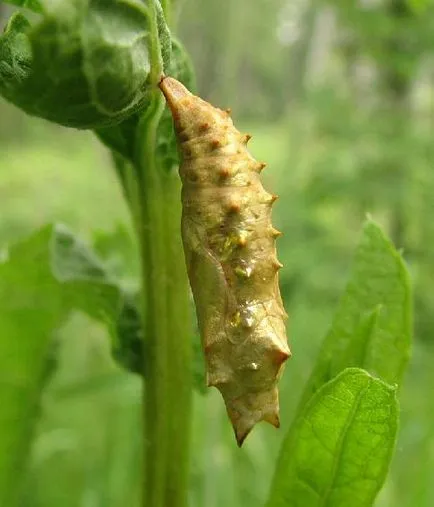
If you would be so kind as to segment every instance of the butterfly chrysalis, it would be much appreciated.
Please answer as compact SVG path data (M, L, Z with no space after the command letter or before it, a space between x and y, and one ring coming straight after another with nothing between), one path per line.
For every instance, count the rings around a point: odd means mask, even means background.
M279 408L277 383L283 368L283 364L290 355L286 337L285 324L286 315L278 287L278 270L282 267L276 257L275 238L281 234L271 225L271 206L277 197L264 190L258 175L265 165L256 161L245 148L251 136L242 134L235 128L228 112L216 108L188 91L180 82L170 77L164 77L159 84L172 113L181 158L180 175L182 182L182 235L187 269L194 300L206 361L208 385L217 387L223 396L229 416L233 425L237 441L240 446L256 422L264 420L279 428Z

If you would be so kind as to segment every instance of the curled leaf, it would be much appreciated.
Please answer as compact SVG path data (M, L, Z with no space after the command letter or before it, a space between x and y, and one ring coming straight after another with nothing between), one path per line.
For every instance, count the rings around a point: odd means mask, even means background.
M47 10L41 21L32 27L21 14L13 17L0 41L0 93L7 99L28 113L69 127L90 128L117 123L146 106L150 89L150 45L158 42L166 67L170 60L170 35L164 21L159 3L155 0L158 7L158 36L162 41L153 41L150 32L150 7L138 0L113 0L104 2L97 0L83 0L65 1L48 2Z

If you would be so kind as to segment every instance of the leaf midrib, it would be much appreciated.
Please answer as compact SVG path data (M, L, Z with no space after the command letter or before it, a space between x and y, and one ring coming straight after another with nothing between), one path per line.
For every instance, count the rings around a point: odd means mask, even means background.
M340 470L341 454L347 439L347 435L350 427L351 426L362 399L365 393L369 388L371 383L371 379L368 379L368 383L363 389L359 391L349 415L337 443L337 452L334 453L332 475L330 483L326 490L321 493L320 497L318 507L326 507L331 493L333 491L336 478Z

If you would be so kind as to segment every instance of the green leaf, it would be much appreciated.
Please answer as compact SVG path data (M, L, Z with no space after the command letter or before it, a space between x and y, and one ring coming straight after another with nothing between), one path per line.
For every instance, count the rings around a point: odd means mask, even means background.
M47 374L53 365L53 339L57 329L64 321L72 309L79 308L93 317L108 323L117 319L121 304L121 293L114 283L107 279L103 268L82 243L77 240L65 228L48 226L9 249L7 261L0 265L0 404L2 408L0 412L0 505L15 507L19 501L21 476L24 471L33 430L37 421L38 411L42 390L47 379Z
M163 9L159 0L154 0L154 4L156 8L157 18L157 29L162 60L163 60L163 69L166 74L171 63L172 53L172 40L170 31L166 22Z
M139 114L134 114L119 124L107 127L103 127L94 129L95 133L101 142L106 145L109 149L115 152L131 162L134 156L136 131L140 116Z
M28 113L71 127L82 128L93 128L117 123L147 106L152 85L149 81L150 70L150 46L151 42L149 6L139 0L79 0L50 2L46 0L47 8L43 19L33 27L12 23L0 41L0 94ZM170 52L167 41L170 36L160 12L158 20L159 45L165 65L169 65Z
M8 3L19 7L26 8L33 11L38 13L42 13L43 11L42 3L38 0L2 0L5 2L3 3Z
M91 317L104 322L113 336L115 336L115 326L121 308L123 295L116 281L112 280L104 266L95 254L69 230L65 226L57 225L53 230L51 250L51 270L54 277L59 282L62 293L62 298L67 301L69 307L80 309Z
M419 14L420 14L427 10L432 4L432 0L407 0L407 3L410 8L414 13Z
M128 371L146 376L146 370L144 350L143 328L138 307L139 294L127 294L124 300L122 308L117 321L117 334L118 340L116 345L113 349L113 356L120 365Z
M272 488L268 507L370 507L385 479L396 439L398 411L395 389L380 380L374 378L361 369L349 368L320 388L305 407L303 414L290 436L290 441L281 457Z
M362 368L392 384L400 384L402 377L410 356L412 325L412 307L411 290L408 272L402 258L378 226L369 219L365 225L362 238L356 254L349 282L335 315L332 326L320 350L317 361L306 387L299 407L299 411L317 389L345 368L353 366Z
M30 25L25 16L18 12L11 17L0 40L0 92L6 99L9 95L13 95L16 89L20 89L29 78L31 71L32 54L30 42L26 33L29 29Z
M142 375L146 375L146 343L139 308L140 301L139 294L130 293L125 295L122 308L117 321L117 345L114 347L113 354L118 363L127 370ZM207 394L205 374L205 368L202 349L198 332L193 338L193 355L192 380L195 390L201 394Z
M132 162L135 150L135 134L140 115L136 114L117 125L95 129L95 133L106 146ZM164 167L169 169L178 163L177 149L176 140L174 134L172 117L167 107L160 121L157 134L157 155L161 163ZM175 77L191 90L195 91L195 80L193 68L187 52L178 40L173 39L171 43L171 52L170 65L165 67L166 74ZM168 40L161 35L163 40Z
M52 240L53 244L51 251L51 270L57 281L61 284L62 298L68 302L69 307L79 309L91 317L104 323L111 335L113 356L122 367L131 372L143 374L143 346L141 317L138 310L138 302L139 294L122 290L117 281L112 278L108 270L97 255L92 251L70 231L63 226L57 225Z
M185 85L191 92L195 93L196 89L196 82L193 64L186 49L178 39L174 38L172 40L170 64L167 69L167 75L174 77Z
M64 314L63 303L59 297L57 284L51 275L50 267L47 261L47 246L51 232L45 230L11 249L9 254L10 260L0 266L0 402L2 409L0 413L0 505L7 505L13 507L17 504L20 485L20 479L25 463L33 429L35 424L43 381L45 376L45 362L53 332L60 322Z

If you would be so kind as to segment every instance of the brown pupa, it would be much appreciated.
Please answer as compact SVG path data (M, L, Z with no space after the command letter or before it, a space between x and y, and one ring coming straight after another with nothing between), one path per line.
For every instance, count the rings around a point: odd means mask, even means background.
M164 77L159 83L172 113L181 157L180 174L182 181L182 235L187 269L195 304L206 361L208 385L217 387L223 396L229 416L233 425L237 441L240 446L254 425L262 419L279 428L279 408L277 384L283 368L283 364L290 355L286 337L285 324L286 315L278 287L278 270L282 267L276 256L275 239L280 233L271 225L271 206L277 197L265 191L258 175L265 165L253 159L245 147L251 136L241 134L234 126L228 112L218 109L191 93L174 78Z

